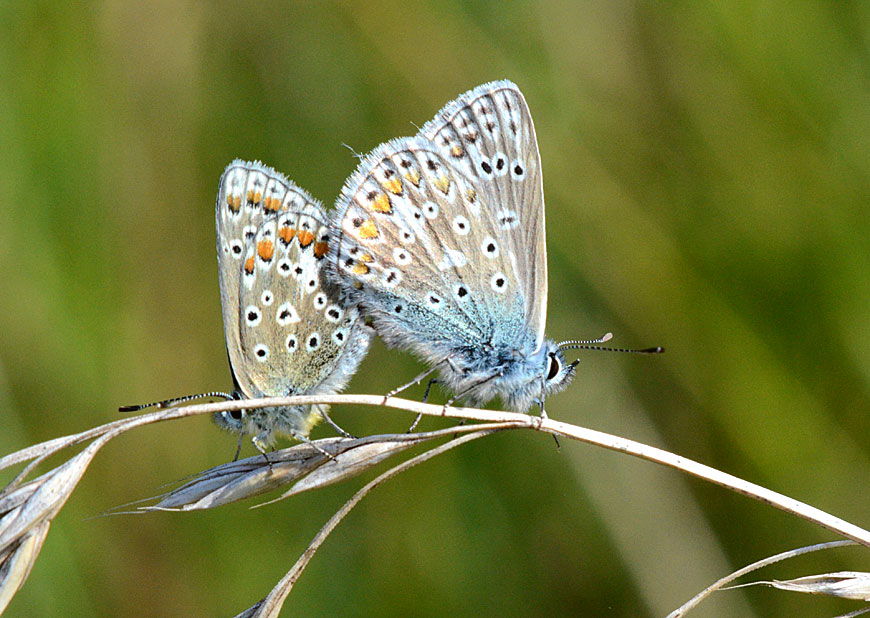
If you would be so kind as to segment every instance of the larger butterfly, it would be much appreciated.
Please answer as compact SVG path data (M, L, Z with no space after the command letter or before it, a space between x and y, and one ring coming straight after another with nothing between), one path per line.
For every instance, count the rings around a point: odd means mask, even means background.
M545 397L565 388L572 379L577 361L567 363L560 345L544 337L547 302L547 271L542 173L534 127L526 101L516 85L506 80L481 85L447 104L415 137L390 140L367 155L345 185L331 221L330 273L352 303L371 316L375 329L389 345L411 349L438 370L449 390L473 404L481 404L497 396L512 410L525 411L537 403L543 413Z
M233 161L221 177L215 212L220 289L227 350L235 386L233 399L302 394L327 394L342 389L367 351L371 336L370 329L363 324L356 308L339 304L337 290L323 276L321 267L328 250L329 238L326 215L317 201L278 172L257 162ZM216 413L217 424L236 433L252 435L253 443L262 451L280 435L306 440L311 429L325 413L325 406L296 406Z

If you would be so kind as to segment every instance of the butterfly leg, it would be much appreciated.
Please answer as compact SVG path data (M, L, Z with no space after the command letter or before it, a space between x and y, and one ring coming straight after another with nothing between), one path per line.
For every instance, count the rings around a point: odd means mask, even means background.
M421 420L423 415L419 413L418 413L415 418L411 425L406 432L407 433L413 433Z
M427 403L430 392L432 386L441 382L440 380L436 379L430 379L427 385L424 395L422 399L422 403ZM415 429L419 423L422 418L423 414L418 414L412 424L407 431L407 433L412 433Z
M318 410L321 415L332 428L343 437L351 439L356 439L356 437L349 433L344 430L333 421L327 412L328 406L319 406Z
M252 442L257 450L262 454L271 471L272 467L272 463L269 459L267 454L266 445L264 441L266 434L259 435L252 436Z
M315 442L311 440L306 436L296 433L298 434L292 434L292 437L310 446L328 459L334 461L336 458L331 454L326 451Z
M545 420L548 419L548 415L546 413L543 399L537 402L539 406L540 412L540 417ZM560 442L555 434L551 434L556 444L557 450L560 450Z
M240 453L242 445L242 441L244 434L243 432L239 432L239 437L235 454L232 461L234 462L238 460Z
M441 383L441 380L437 379L438 378L430 379L428 383L422 399L422 403L426 403L428 399L430 393L431 387L435 384Z
M434 372L445 360L434 365L421 373L409 382L391 391L385 395L382 405L386 403L388 399L412 386L421 383L423 379Z

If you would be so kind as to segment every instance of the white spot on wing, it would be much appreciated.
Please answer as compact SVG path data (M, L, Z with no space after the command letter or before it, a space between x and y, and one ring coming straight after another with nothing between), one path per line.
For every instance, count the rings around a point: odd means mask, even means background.
M290 333L285 340L285 347L287 351L291 354L297 350L298 344L298 339L295 333Z
M292 323L296 323L300 321L300 318L298 313L294 306L290 302L285 302L278 307L276 311L276 321L281 326L286 326Z
M495 291L499 293L504 293L507 288L507 278L502 272L498 272L491 276L490 282L491 288Z
M415 234L411 231L405 228L400 228L399 235L400 241L404 244L413 244L416 240Z
M525 168L523 164L520 160L515 159L515 160L511 162L510 167L511 178L515 180L523 180L525 177Z
M502 177L508 173L508 162L507 158L503 153L499 152L493 158L493 164L494 172L497 176Z
M462 267L466 265L467 261L466 256L460 251L451 249L444 247L444 255L442 259L438 264L439 270L445 270L452 267Z
M396 263L401 266L405 266L411 263L412 260L410 251L400 247L393 248L393 257Z
M492 259L497 259L500 253L499 249L498 244L493 237L490 236L485 238L481 244L481 250L485 257Z
M337 305L334 304L327 307L325 311L325 316L328 321L334 323L338 323L344 314L343 309Z
M268 347L264 344L259 344L254 347L254 355L255 359L259 362L265 362L269 358L270 352Z
M321 338L318 332L314 332L307 336L305 343L306 348L309 352L313 352L319 348L321 344Z
M262 314L260 310L256 305L250 305L245 308L244 313L245 320L249 327L256 327L260 322L262 318Z
M432 220L438 216L439 208L436 202L427 202L423 205L422 212L426 218Z
M334 344L339 347L343 346L346 342L348 334L348 330L345 328L337 328L333 333L331 337Z
M443 303L441 297L433 292L426 293L425 302L430 308L434 310L440 310Z
M392 288L396 286L400 283L402 278L402 274L400 270L396 268L390 268L384 270L383 285L388 289Z
M510 230L516 228L519 224L519 218L516 212L517 211L505 209L500 211L496 214L500 227L505 230Z

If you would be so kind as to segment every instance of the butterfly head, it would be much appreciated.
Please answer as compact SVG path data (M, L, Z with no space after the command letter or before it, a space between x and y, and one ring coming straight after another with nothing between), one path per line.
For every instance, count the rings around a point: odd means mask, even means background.
M544 377L544 396L560 392L566 388L571 382L575 373L575 368L579 361L579 359L568 363L561 348L557 344L547 339L544 344L546 351L546 373Z
M541 405L546 398L567 388L573 378L578 361L568 362L559 346L551 340L544 340L539 349L528 357L525 363L516 366L516 370L511 372L495 385L508 408L521 412L527 412L534 405Z

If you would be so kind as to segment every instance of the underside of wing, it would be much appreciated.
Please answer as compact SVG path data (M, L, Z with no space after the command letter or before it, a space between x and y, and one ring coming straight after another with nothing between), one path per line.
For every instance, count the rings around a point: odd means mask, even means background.
M516 85L508 81L497 81L482 85L465 93L445 106L433 119L424 125L420 134L435 143L446 158L475 180L483 202L492 209L490 215L497 219L496 226L506 232L499 238L510 246L517 258L518 277L523 291L525 318L536 338L536 348L543 342L547 302L547 269L543 189L540 157L532 118L526 101Z
M523 258L515 253L518 246L510 237L518 227L491 214L501 208L491 202L491 191L481 190L481 180L471 173L471 162L463 167L447 157L432 141L419 137L397 139L381 146L367 156L343 189L331 227L336 241L330 254L331 266L344 287L374 319L380 333L389 343L409 345L428 357L442 357L458 347L502 346L524 337L524 289L519 274Z
M281 174L261 163L236 160L228 166L221 178L216 207L217 249L223 318L228 354L236 385L245 396L269 393L264 389L275 380L262 378L270 364L253 362L257 358L250 337L242 342L242 329L248 323L242 309L255 305L265 310L261 298L254 302L249 298L242 299L241 295L255 289L265 292L263 279L252 279L246 267L259 264L264 277L270 273L262 267L266 264L273 266L291 250L304 253L298 261L305 262L307 281L314 279L316 287L320 287L319 264L326 252L326 239L314 237L318 230L326 237L325 215L317 201ZM276 258L264 263L259 251L258 234L264 235L268 229ZM272 291L276 300L282 295L302 294L296 287L302 280L293 278L292 285L275 285ZM278 227L279 220L293 224ZM311 260L300 259L311 254ZM267 255L263 244L262 256Z
M248 242L241 276L237 317L240 332L239 351L244 360L245 378L252 395L283 395L334 392L342 387L354 371L368 344L368 335L355 307L346 308L338 302L338 292L324 279L321 269L328 247L328 227L323 212L300 212L289 210L264 220L253 239Z

